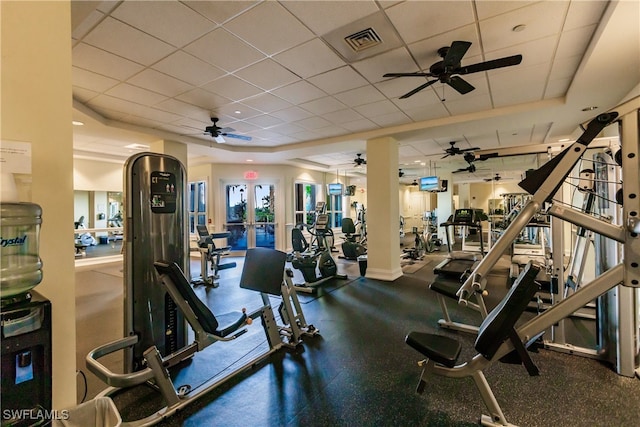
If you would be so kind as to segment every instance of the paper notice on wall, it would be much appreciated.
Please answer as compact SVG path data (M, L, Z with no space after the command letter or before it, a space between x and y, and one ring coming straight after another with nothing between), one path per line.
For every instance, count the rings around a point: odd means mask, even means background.
M0 140L0 172L4 174L7 173L31 174L31 162L32 158L31 147L31 143L25 142Z

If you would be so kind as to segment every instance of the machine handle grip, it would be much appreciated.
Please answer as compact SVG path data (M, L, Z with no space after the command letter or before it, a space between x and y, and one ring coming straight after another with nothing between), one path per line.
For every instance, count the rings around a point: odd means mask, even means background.
M87 368L107 385L114 387L129 387L143 383L152 378L154 375L150 367L133 373L119 374L112 371L96 360L104 356L134 345L138 342L138 336L134 335L107 343L92 350L86 357Z

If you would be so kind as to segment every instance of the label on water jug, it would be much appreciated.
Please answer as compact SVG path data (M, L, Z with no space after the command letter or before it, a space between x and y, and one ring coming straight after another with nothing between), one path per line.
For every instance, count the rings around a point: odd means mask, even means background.
M6 239L2 237L0 237L0 247L16 246L20 246L24 245L27 239L27 235L22 236L24 237L17 237L9 239Z

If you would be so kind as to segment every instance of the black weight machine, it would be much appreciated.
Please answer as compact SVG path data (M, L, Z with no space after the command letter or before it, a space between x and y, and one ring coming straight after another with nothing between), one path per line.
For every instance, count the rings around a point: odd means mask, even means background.
M219 284L215 281L219 278L218 271L233 268L237 266L236 262L221 263L221 257L230 253L231 246L216 247L215 239L228 239L231 232L214 233L210 235L206 225L197 225L196 228L199 237L197 243L201 258L201 276L192 280L192 284L197 285L203 285L217 288ZM213 274L208 274L210 269Z
M483 320L474 346L478 353L469 362L457 364L462 345L455 339L427 333L409 332L405 341L427 358L419 363L423 368L418 387L419 393L425 389L425 381L428 374L457 378L472 378L490 414L481 417L481 424L487 426L512 426L506 419L482 371L494 363L507 360L524 364L530 375L537 375L538 371L525 350L528 344L547 330L596 298L614 288L626 298L623 302L637 298L636 288L640 288L640 269L637 261L640 257L640 222L638 218L640 185L637 174L640 169L638 106L625 106L629 111L621 119L622 163L624 189L623 196L623 219L619 226L593 217L570 207L554 204L546 211L551 216L591 230L621 244L624 251L624 259L540 314L515 326L538 287L534 281L539 269L528 263L504 299ZM583 134L560 154L518 184L533 196L509 225L492 248L476 266L457 292L460 305L466 305L470 296L484 293L488 273L520 233L546 202L550 202L590 143L608 125L617 120L618 113L613 112L600 115L588 123ZM638 375L637 356L639 351L637 340L638 317L637 313L618 312L618 339L622 341L616 347L619 365L629 364L630 375Z
M319 285L331 279L347 279L346 275L338 274L337 270L337 266L331 254L327 241L327 237L333 237L333 232L329 226L329 216L326 214L317 214L314 226L306 228L312 236L312 241L317 241L317 246L314 248L309 245L300 228L294 228L292 231L292 242L293 252L291 262L293 267L301 272L305 281L304 283L295 285L296 290L309 293L314 293Z

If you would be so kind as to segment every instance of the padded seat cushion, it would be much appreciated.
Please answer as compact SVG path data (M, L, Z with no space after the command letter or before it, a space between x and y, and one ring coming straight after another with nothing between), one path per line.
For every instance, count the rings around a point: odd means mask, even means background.
M421 353L428 358L449 368L453 368L461 351L461 344L455 339L445 336L428 333L417 332L413 331L406 336L405 341L408 345Z
M459 289L461 285L459 281L452 279L448 279L444 277L439 277L429 285L429 289L434 291L447 297L458 300L458 297L456 294Z

